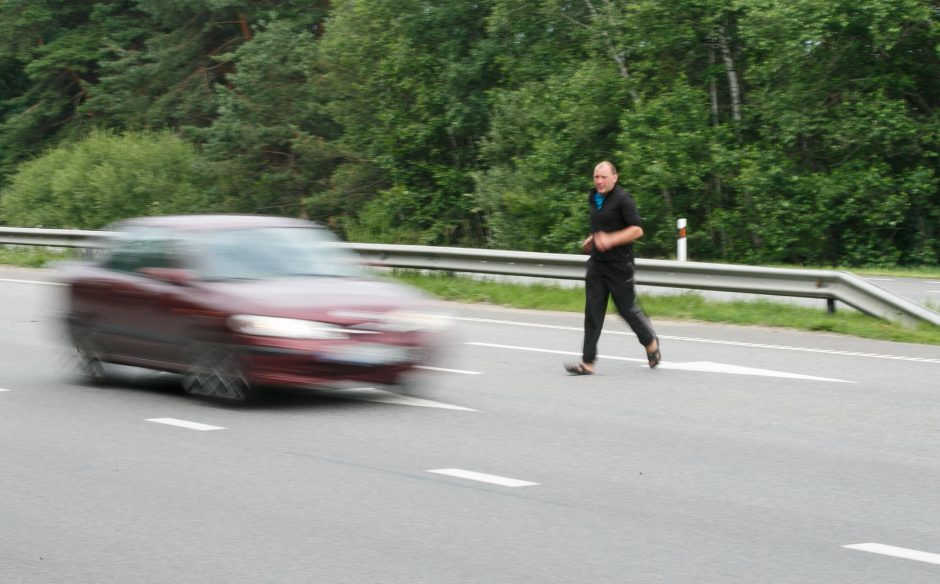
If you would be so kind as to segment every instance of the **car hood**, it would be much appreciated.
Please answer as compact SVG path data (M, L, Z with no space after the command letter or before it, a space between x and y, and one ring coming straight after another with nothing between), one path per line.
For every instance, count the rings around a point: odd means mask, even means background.
M280 279L213 282L204 283L216 296L219 303L232 313L252 314L335 321L359 320L355 313L384 312L395 309L410 309L429 308L433 300L422 292L394 282L357 278L315 277L293 277Z

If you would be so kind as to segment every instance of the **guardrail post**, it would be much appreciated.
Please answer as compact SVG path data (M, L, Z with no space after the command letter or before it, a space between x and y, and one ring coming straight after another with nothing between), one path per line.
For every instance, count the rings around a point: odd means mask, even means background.
M676 257L678 261L686 261L687 257L686 238L686 226L687 222L686 218L678 218L677 223L678 238L677 241L677 255Z

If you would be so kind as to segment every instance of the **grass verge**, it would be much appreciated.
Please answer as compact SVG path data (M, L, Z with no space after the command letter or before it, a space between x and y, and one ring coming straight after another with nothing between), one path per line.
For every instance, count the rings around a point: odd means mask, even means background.
M34 247L0 246L0 265L6 265L37 268L42 267L52 262L70 260L77 258L80 252L72 249L60 249L44 247L40 248Z

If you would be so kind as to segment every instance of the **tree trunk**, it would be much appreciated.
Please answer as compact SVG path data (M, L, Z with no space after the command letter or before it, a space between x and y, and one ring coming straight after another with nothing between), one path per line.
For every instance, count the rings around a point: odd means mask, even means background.
M602 27L604 42L610 56L616 63L621 77L627 80L631 79L630 71L627 65L625 56L621 53L617 51L606 32L608 27ZM596 23L599 19L599 13L591 0L583 0L591 15ZM639 101L639 97L635 89L629 87L628 92L635 103ZM609 7L611 6L611 0L603 0L605 4ZM612 26L615 23L607 23Z
M712 76L709 74L709 84L710 106L712 117L713 126L716 127L719 125L719 116L718 101L717 84ZM716 63L716 59L714 49L710 47L709 50L709 64L712 68Z
M326 32L326 18L322 18L319 22L315 24L313 29L314 35L316 39L320 39ZM324 0L322 3L322 8L325 14L329 14L331 10L331 0Z
M661 187L661 193L666 206L667 213L669 217L674 217L674 208L673 201L671 195L671 191L665 187Z
M719 28L718 39L727 75L732 108L732 117L735 122L740 122L742 118L741 113L741 103L740 86L724 25Z
M252 33L246 17L244 13L239 12L238 19L244 40L248 41L252 40Z

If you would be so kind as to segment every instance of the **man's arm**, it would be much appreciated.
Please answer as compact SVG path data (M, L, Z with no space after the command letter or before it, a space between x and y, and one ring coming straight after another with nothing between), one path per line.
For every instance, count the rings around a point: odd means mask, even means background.
M643 230L640 226L632 225L621 230L610 232L597 232L593 234L593 244L598 251L603 252L613 248L631 243L643 236Z

